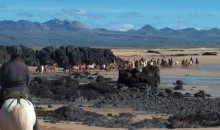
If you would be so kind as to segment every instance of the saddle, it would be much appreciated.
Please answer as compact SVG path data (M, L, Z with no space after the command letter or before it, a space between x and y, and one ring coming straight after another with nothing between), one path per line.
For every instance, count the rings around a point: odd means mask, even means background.
M27 91L23 90L19 90L21 91L18 90L17 91L13 91L7 92L4 96L4 100L11 99L12 98L16 98L21 99L19 98L28 99L29 96L28 95Z
M19 91L21 90L19 90L15 91L6 92L6 94L2 95L0 98L0 109L1 107L5 101L12 98L21 99L21 98L24 99L28 99L29 96L27 91L23 90Z

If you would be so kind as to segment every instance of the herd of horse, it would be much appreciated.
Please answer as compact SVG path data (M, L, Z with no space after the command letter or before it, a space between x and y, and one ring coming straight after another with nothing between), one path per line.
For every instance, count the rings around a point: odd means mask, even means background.
M112 71L120 69L124 69L135 68L141 69L147 66L148 65L152 65L157 66L161 68L170 68L179 66L179 61L177 60L174 62L172 58L167 59L163 57L163 58L159 59L161 58L154 59L153 57L151 60L147 61L146 59L142 58L138 60L136 59L131 60L127 59L126 61L124 58L121 64L119 64L115 61L109 64L103 64L97 65L96 63L90 64L88 64L88 65L84 63L77 65L73 65L67 64L69 65L64 65L63 70L64 73L79 72L93 70L103 70ZM38 74L43 74L44 72L48 73L52 73L56 72L56 68L58 67L58 64L56 63L48 65L42 65L37 67L36 72ZM198 67L199 61L197 57L195 60L195 62L192 57L188 60L189 59L184 59L181 61L181 65L184 69L185 68L195 65L194 64Z
M56 72L56 68L58 67L58 64L56 63L53 64L43 65L38 66L36 70L36 73L39 74L43 74L45 72L49 73L52 72Z

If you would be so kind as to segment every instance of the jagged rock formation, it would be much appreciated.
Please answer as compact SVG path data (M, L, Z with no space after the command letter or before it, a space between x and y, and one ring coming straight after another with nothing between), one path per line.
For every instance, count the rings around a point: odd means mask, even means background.
M127 85L125 86L134 87L140 87L144 86L142 85L147 86L145 85L150 86L154 88L159 86L160 84L160 77L159 68L156 66L152 66L150 65L143 68L142 72L135 68L133 69L119 70L119 74L118 83L121 83Z
M36 51L30 48L21 45L23 53L22 58L27 65L35 66L40 65L44 65L56 63L61 67L63 67L67 65L78 65L84 63L89 64L96 63L96 65L107 64L109 64L115 61L120 64L122 61L120 58L116 57L110 49L100 49L85 47L66 46L62 46L59 48L57 48L53 46L49 46L44 48L41 50L36 50ZM9 60L10 56L9 54L8 54L10 50L10 46L0 46L0 54L1 60L0 62L1 64Z

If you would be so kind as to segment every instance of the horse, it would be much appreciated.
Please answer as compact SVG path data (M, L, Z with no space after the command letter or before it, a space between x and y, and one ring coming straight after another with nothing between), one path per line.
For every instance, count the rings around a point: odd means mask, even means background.
M188 63L187 65L187 60L185 60L183 59L181 63L183 68L186 67L187 67Z
M159 57L156 61L156 66L160 66L160 60Z
M77 71L78 73L79 69L79 67L80 66L76 65L72 67L72 71Z
M168 59L168 63L169 67L172 67L173 66L173 62L172 58L170 59Z
M91 64L86 66L88 71L89 70L91 69L94 70L96 65L95 63Z
M109 66L110 71L116 70L117 68L117 63L110 63Z
M52 73L52 71L55 72L57 67L58 67L58 64L56 63L49 65L49 68Z
M106 70L106 65L104 64L100 64L100 70Z
M39 73L42 75L44 71L44 66L38 66L36 70L36 74L40 74Z
M143 58L140 59L140 64L142 68L146 66L147 66L147 61Z
M0 129L3 130L33 130L33 127L36 122L36 115L34 109L34 107L32 103L26 99L19 99L13 98L5 101L1 109L0 110Z
M79 65L79 70L81 71L85 71L86 67L86 64L84 63Z
M64 64L63 71L65 73L67 73L67 69L68 70L70 74L73 68L72 65L68 64L66 64L65 66Z
M175 63L175 66L178 66L179 62L178 59Z
M54 64L45 65L44 68L45 68L45 72L55 72L57 67L58 67L58 64L56 63L52 63Z
M195 63L198 68L199 62L198 58L197 57Z

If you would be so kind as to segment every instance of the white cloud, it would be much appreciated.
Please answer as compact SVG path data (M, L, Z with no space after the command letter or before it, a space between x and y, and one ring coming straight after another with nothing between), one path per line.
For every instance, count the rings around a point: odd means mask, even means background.
M196 30L204 30L204 28L202 27L195 27Z
M198 13L190 14L189 16L194 18L201 17L213 17L214 15L213 14L209 14L208 12L208 14L204 14L200 13L196 12Z
M84 15L88 15L88 12L85 10L80 10L73 8L69 8L67 9L62 9L62 13L66 16L75 16Z
M106 17L101 15L89 14L87 16L92 19L105 19Z
M132 18L143 17L143 15L141 13L137 12L128 12L123 14L122 14L118 17L123 18Z
M30 13L26 12L19 12L21 13L16 13L17 16L26 17L33 17L34 15Z
M178 23L182 23L180 24L185 23L186 23L186 20L183 18L179 18L175 21Z
M120 26L118 26L116 30L121 31L127 31L134 28L134 25L130 24L124 24Z
M48 11L43 14L47 16L55 17L61 14L57 13L59 12L53 11Z

